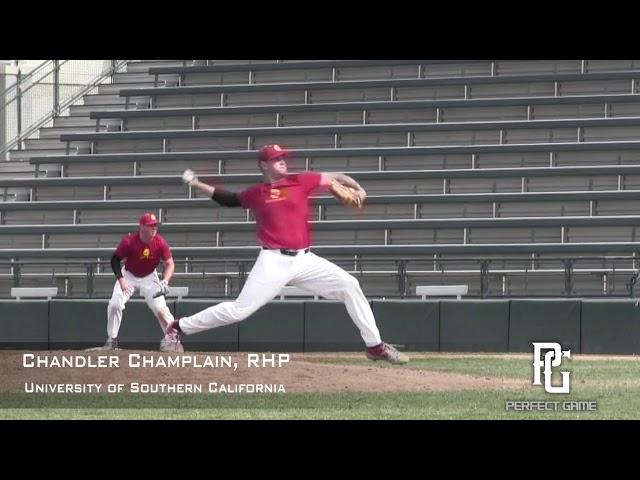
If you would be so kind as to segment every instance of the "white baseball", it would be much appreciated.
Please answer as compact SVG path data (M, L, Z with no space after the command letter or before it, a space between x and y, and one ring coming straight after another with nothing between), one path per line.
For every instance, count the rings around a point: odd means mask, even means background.
M197 178L195 174L192 170L188 169L184 171L182 178L184 183L189 184L192 182Z

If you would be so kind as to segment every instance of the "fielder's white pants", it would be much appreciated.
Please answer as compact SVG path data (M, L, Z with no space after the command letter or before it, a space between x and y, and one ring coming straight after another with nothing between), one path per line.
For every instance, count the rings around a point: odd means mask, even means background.
M153 299L154 295L160 290L161 286L159 278L155 270L150 274L144 277L136 277L124 268L122 268L123 276L132 288L127 291L123 291L118 281L116 281L111 298L108 305L107 318L107 331L110 338L117 338L122 320L122 313L125 309L125 305L137 289L145 299L147 304L156 317L164 334L169 323L174 319L167 306L164 295Z
M296 286L328 299L343 301L350 316L357 327L367 347L375 346L381 343L381 339L372 310L360 287L358 280L336 265L311 252L307 253L300 252L297 256L284 255L278 250L261 250L256 262L238 298L232 302L224 302L193 315L181 319L180 327L185 334L191 334L239 322L245 319L278 295L283 287L288 284Z

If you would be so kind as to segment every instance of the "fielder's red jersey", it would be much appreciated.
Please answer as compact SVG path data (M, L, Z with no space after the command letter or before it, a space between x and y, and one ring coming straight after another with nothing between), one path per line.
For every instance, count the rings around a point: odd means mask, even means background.
M137 277L145 277L154 271L159 264L161 259L165 261L172 258L170 248L166 240L161 235L156 234L149 243L142 242L138 232L125 235L114 253L120 257L126 258L126 269Z
M300 249L309 247L312 241L310 228L308 223L309 203L308 198L313 191L320 187L327 185L322 174L315 172L288 175L282 179L272 184L266 183L255 185L240 193L239 197L242 207L251 209L254 213L256 218L258 243L267 248Z

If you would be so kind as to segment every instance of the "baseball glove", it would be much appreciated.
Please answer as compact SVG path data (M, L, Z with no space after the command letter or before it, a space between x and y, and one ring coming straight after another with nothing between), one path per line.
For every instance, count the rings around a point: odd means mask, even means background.
M362 198L357 190L351 187L344 185L337 181L333 180L329 188L329 190L334 197L341 203L344 205L355 208L361 208L363 203Z
M164 279L160 281L160 288L158 292L153 296L153 298L157 298L161 296L166 296L166 295L169 291L168 282Z

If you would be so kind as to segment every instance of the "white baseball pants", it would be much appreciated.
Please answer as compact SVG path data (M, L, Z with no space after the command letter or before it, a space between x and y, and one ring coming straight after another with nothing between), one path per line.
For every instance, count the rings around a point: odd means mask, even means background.
M282 288L287 284L299 287L325 298L344 302L350 316L357 327L367 347L375 346L381 343L381 339L372 310L360 287L358 280L336 265L311 252L307 253L300 251L296 257L283 254L278 250L261 250L256 262L241 292L235 301L221 303L191 316L182 318L179 326L185 334L192 334L242 321L255 312L279 294Z
M160 290L161 286L159 278L155 270L150 274L144 277L137 277L122 267L123 276L132 288L131 290L124 292L117 280L114 287L113 293L108 305L107 318L107 328L108 336L112 338L117 338L122 320L122 313L125 309L125 305L137 289L145 299L147 304L156 317L164 334L167 325L175 319L167 307L164 295L153 299L154 295Z

